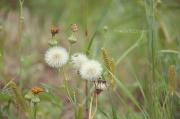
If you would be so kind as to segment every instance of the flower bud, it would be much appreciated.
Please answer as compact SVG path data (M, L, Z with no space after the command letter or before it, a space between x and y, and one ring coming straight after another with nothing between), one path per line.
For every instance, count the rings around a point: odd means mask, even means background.
M77 29L77 25L75 24L70 24L70 29L74 32L75 32L79 29Z
M35 94L33 98L31 100L32 103L36 103L40 102L40 100L37 94Z
M30 100L34 97L34 95L32 91L31 90L25 95L25 99Z
M57 45L59 43L54 39L52 39L48 41L48 44L52 47Z
M74 33L72 33L72 34L68 39L68 40L71 44L71 45L77 42L77 38L76 38Z

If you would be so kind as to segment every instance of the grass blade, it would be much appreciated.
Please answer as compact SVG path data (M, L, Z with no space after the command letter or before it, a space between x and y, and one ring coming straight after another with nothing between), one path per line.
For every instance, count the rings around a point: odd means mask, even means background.
M130 92L120 81L121 80L119 80L109 71L112 76L117 83L118 85L125 93L131 100L143 113L145 117L146 119L146 117L139 104L132 94Z
M132 51L138 46L139 46L140 43L143 37L143 32L140 37L135 44L132 45L123 55L119 58L115 64L117 66L122 60L123 59Z
M96 36L97 31L100 25L108 11L113 0L108 0L108 1L107 5L102 14L97 24L93 35L89 43L87 48L86 55L88 55L92 44L95 36Z

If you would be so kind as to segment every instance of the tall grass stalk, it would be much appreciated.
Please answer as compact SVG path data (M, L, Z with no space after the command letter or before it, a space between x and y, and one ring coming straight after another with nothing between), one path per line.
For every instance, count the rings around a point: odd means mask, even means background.
M20 7L20 11L19 15L20 13L19 17L20 15L19 20L19 42L18 46L19 52L18 51L19 57L18 56L19 62L19 69L20 67L19 72L19 86L21 91L22 87L22 43L21 45L22 39L22 31L23 19L24 19L22 15L23 11L23 6L24 0L19 0Z
M155 99L159 98L159 94L156 90L154 86L155 82L157 82L156 77L156 73L155 75L156 70L155 66L156 56L156 43L155 22L154 13L155 8L154 4L155 6L154 0L146 0L146 17L148 29L149 30L148 35L148 46L149 58L151 62L152 66L150 69L151 69L152 73L151 77L149 81L145 81L145 85L147 86L146 88L147 98L148 111L150 118L155 118L157 113L159 113L159 111L157 111L154 109L154 105L158 105L156 104L160 102ZM153 96L153 100L152 98Z
M1 73L0 77L3 78L3 41L2 34L3 28L4 27L0 26L0 75ZM2 79L1 78L1 80L2 80Z
M85 81L85 92L87 99L86 100L86 104L85 105L86 109L85 114L86 112L86 118L88 119L89 115L89 105L88 107L89 103L88 99L89 97L89 92L88 94L89 89L89 85L88 81ZM86 42L88 42L88 0L86 0L85 7L86 5L85 10L85 30Z

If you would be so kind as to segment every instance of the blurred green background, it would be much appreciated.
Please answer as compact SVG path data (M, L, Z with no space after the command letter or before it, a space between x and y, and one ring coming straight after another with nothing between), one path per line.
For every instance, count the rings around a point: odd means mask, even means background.
M73 0L69 1L61 0L24 0L23 13L24 18L23 27L22 51L23 63L22 69L23 89L26 90L34 86L41 86L42 83L57 87L57 76L56 72L45 64L44 58L44 54L48 48L48 40L51 39L50 27L54 25L60 29L60 33L56 36L60 45L68 49L69 43L67 39L71 34L69 27L70 23L76 23L78 27L76 34L78 42L72 46L72 54L78 52L86 52L87 44L94 34L98 22L107 6L109 5L110 1L108 0L89 0L88 3L84 0ZM135 80L130 66L133 67L136 74L141 80L145 80L149 79L150 72L146 60L149 60L150 56L148 36L149 31L146 4L150 0L113 0L105 16L101 21L101 23L97 30L90 52L90 56L98 60L103 63L100 47L105 47L111 57L114 58L115 62L136 42L141 35L142 31L144 31L143 42L124 58L116 68L116 75L132 92L139 100L141 100L141 96L136 86ZM167 80L167 72L170 65L174 64L176 67L178 75L180 72L180 57L179 53L180 47L180 0L154 0L156 5L155 12L156 45L157 57L156 63L157 69L163 76ZM2 28L0 36L1 59L3 57L1 65L0 88L1 88L12 78L19 73L18 54L18 40L19 36L18 32L19 26L19 0L0 0L0 24ZM57 118L61 115L62 119L66 119L71 118L68 112L72 111L70 106L67 102L66 96L62 96L57 100L62 100L59 108L51 103L54 99L49 99L45 101L42 101L38 115L43 119ZM72 76L70 82L72 93L74 89L80 96L80 94L75 90L77 85L79 90L83 90L84 86L83 82L75 79L78 77L72 68ZM100 103L105 112L108 112L109 108L108 104L103 106L107 101L106 96L108 92L104 92L101 96L102 103ZM119 112L125 112L125 109L120 104L117 108ZM88 39L85 37L86 25L86 15L87 17ZM176 52L177 53L158 52L162 50L167 50ZM100 119L104 117L100 114L95 118ZM18 82L18 78L16 78L14 82ZM178 113L176 117L180 117ZM178 88L180 85L178 81Z

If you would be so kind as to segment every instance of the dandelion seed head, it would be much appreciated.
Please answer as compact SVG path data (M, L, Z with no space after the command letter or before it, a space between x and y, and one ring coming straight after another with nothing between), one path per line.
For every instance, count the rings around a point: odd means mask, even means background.
M79 72L81 77L84 79L92 81L97 79L102 74L102 70L103 70L101 65L98 61L94 60L90 60L82 64L82 66L80 68Z
M71 62L73 65L73 67L79 70L82 64L88 61L88 59L86 55L82 53L77 53L71 56Z
M58 46L53 46L55 47L51 47L45 54L45 60L48 65L54 68L58 68L62 66L67 63L68 59L69 58L68 53L65 48Z

